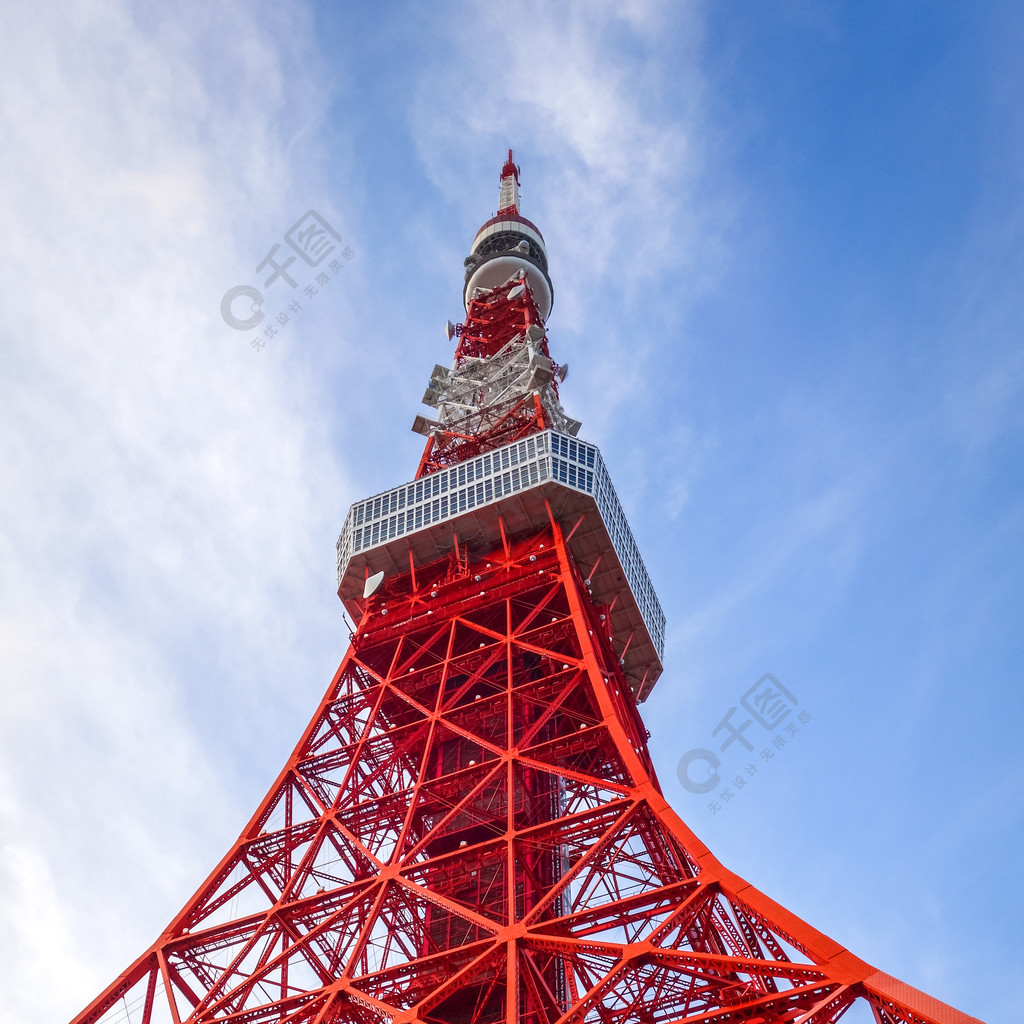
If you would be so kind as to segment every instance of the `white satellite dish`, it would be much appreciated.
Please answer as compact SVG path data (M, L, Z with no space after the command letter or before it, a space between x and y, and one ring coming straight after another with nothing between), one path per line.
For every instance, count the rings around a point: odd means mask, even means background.
M560 383L564 381L567 375L569 367L567 363L565 364L561 364L558 369L556 375L557 379Z
M513 300L518 298L523 295L525 291L525 287L523 284L519 284L510 289L508 293L508 299Z
M445 332L446 336L449 341L453 338L456 332L454 324L449 320L445 323Z
M365 580L363 594L363 598L366 599L373 595L380 586L384 579L385 574L384 571L380 571Z

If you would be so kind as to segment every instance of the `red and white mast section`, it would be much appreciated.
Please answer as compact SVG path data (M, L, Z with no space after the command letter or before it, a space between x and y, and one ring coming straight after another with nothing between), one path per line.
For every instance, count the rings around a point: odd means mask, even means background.
M501 184L499 196L499 203L498 216L509 212L519 215L519 168L513 161L513 150L509 149L508 158L501 171Z
M552 307L553 295L544 240L538 228L519 213L519 172L510 149L501 176L498 212L478 230L465 263L464 301L467 320L457 328L447 324L448 337L460 337L451 367L436 366L422 401L437 410L436 418L417 417L412 428L429 438L417 475L426 475L540 430L553 429L575 437L581 424L565 414L558 397L558 383L565 378L568 366L555 364L550 355L545 323Z

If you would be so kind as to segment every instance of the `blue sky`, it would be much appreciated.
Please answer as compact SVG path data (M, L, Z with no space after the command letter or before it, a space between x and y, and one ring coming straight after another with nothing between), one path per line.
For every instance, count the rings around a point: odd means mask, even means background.
M1022 640L1024 213L1024 15L1014 3L685 3L290 5L184 0L167 9L106 0L0 13L8 53L0 74L0 225L5 249L0 291L0 985L11 1022L67 1019L144 949L225 851L278 771L344 652L346 633L334 589L334 543L349 503L412 476L421 440L409 431L430 367L452 356L440 325L461 315L461 263L478 225L494 212L503 151L513 145L522 168L522 211L545 232L557 297L549 325L552 354L571 365L562 400L604 454L670 621L665 674L643 710L667 797L727 865L877 966L991 1023L1024 1016L1014 953L1022 904ZM231 285L260 283L255 266L310 207L336 228L355 255L259 352L220 318L220 299ZM765 672L777 676L812 717L716 813L679 783L675 769ZM287 310L282 283L268 289L267 312ZM748 763L731 749L721 755L732 775Z

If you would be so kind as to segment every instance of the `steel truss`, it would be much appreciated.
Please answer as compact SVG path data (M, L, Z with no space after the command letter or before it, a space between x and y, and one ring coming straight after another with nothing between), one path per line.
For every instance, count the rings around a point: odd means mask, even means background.
M669 808L654 777L643 726L608 637L604 609L593 602L554 520L546 528L479 558L456 543L452 556L392 578L370 600L341 666L288 763L233 848L152 947L74 1022L352 1022L356 1024L641 1024L753 1022L832 1024L859 998L868 1001L879 1024L965 1024L973 1019L881 974L726 870Z
M469 301L466 321L461 327L453 368L437 367L423 401L438 409L438 420L434 422L416 477L421 477L549 427L575 435L581 424L567 417L559 401L557 374L560 368L551 360L544 323L522 275Z

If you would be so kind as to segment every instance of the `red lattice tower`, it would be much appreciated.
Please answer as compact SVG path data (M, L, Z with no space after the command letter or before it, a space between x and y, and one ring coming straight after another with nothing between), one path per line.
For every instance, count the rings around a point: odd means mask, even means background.
M439 419L416 423L431 438L415 480L352 506L338 543L340 596L359 623L341 666L284 769L236 843L155 943L74 1021L79 1022L351 1022L365 1024L667 1024L671 1022L829 1024L862 999L880 1024L965 1024L973 1019L876 970L725 869L667 805L652 768L637 707L660 675L664 618L597 449L572 437L580 425L561 412L544 330L552 295L540 233L518 215L517 174L510 155L502 176L502 210L480 231L467 264L467 315L452 368L437 367L427 396Z

